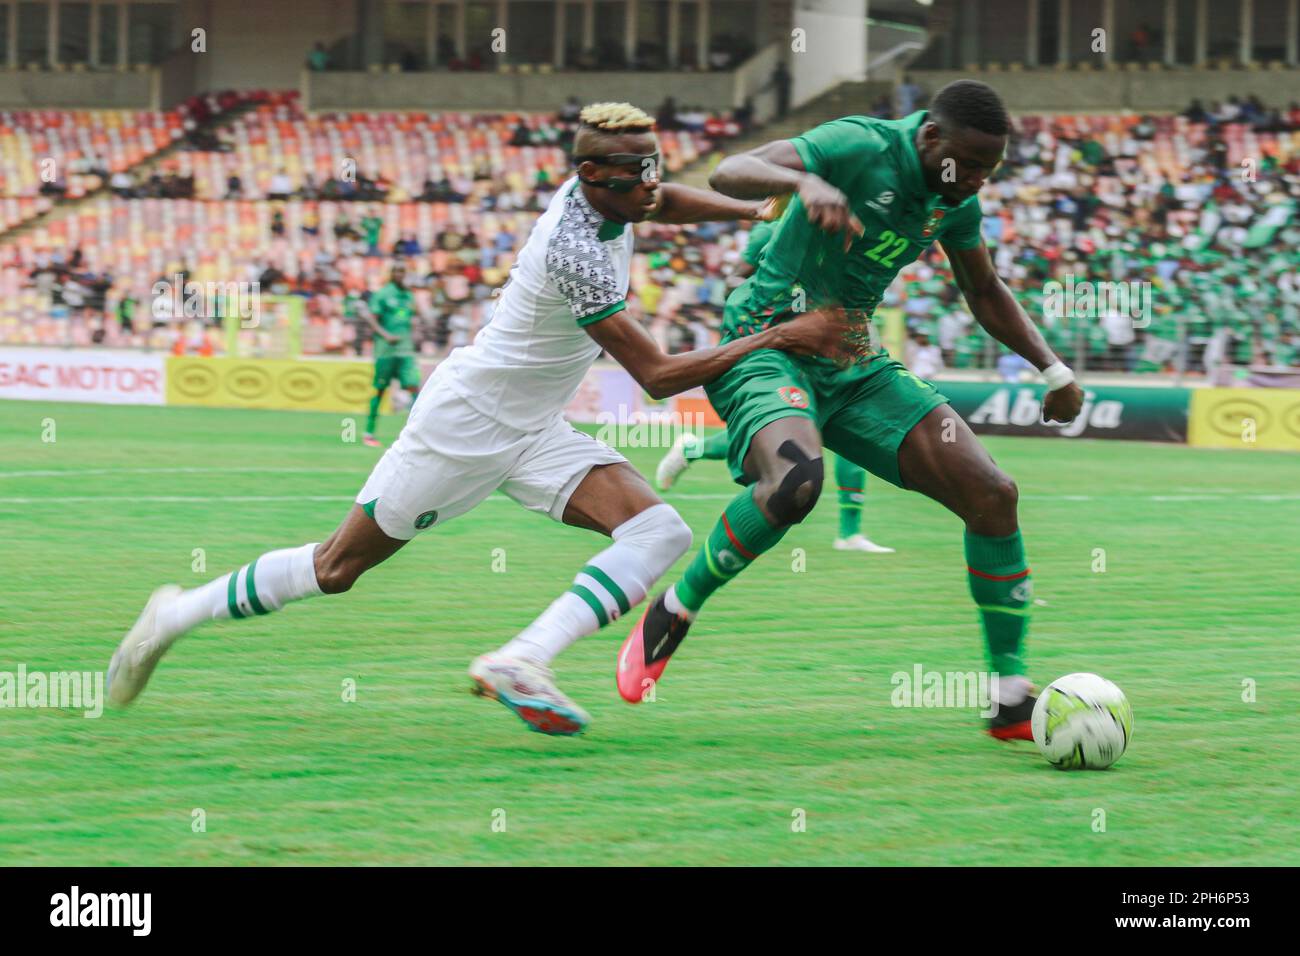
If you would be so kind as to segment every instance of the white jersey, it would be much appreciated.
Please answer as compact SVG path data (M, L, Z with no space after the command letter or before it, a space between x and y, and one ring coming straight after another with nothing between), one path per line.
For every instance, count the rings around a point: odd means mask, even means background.
M564 183L534 226L499 297L490 321L479 331L471 345L454 350L439 369L440 377L477 412L523 432L546 427L572 399L601 349L583 328L625 308L634 238L631 225L608 222L590 205L574 176Z

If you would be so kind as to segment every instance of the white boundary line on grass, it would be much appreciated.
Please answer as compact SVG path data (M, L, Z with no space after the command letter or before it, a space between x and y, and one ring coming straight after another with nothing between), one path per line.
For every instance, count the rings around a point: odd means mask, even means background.
M81 477L91 475L148 474L203 474L207 473L298 474L362 474L354 469L286 467L198 467L105 468L14 471L0 471L0 479L36 477Z

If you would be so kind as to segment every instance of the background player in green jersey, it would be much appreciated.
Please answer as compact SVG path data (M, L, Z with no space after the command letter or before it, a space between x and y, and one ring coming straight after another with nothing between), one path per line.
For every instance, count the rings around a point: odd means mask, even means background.
M413 341L412 326L415 310L413 293L405 284L406 268L398 262L392 268L389 282L372 295L368 303L358 301L356 310L374 332L374 394L370 403L363 439L366 446L383 447L374 434L379 409L384 393L394 379L414 398L420 388L420 373Z
M875 553L893 553L894 549L878 545L861 533L861 519L865 498L867 471L841 456L835 456L835 473L839 506L839 533L833 544L834 549ZM730 443L728 433L724 430L704 439L689 432L682 434L660 462L656 471L656 482L661 491L669 490L678 477L695 460L726 460ZM756 271L762 251L775 232L776 222L756 222L749 233L741 264L733 272L737 277L746 278Z
M812 510L822 487L822 444L899 487L921 491L962 518L969 588L981 618L999 708L988 729L995 737L1027 739L1034 698L1021 655L1033 593L1017 516L1017 486L995 463L943 395L870 343L868 354L844 368L827 359L790 357L760 349L706 387L712 404L729 427L729 465L736 481L747 486L728 506L682 578L653 602L623 646L617 677L624 699L640 701L647 681L656 681L706 598L774 545ZM710 179L715 190L739 199L795 194L763 254L756 273L730 295L724 314L725 340L746 336L806 309L844 308L869 333L869 316L898 272L938 240L951 261L956 280L975 318L992 336L1042 370L1049 388L1042 405L1046 420L1071 421L1081 409L1083 394L996 272L981 236L977 193L1003 159L1012 123L998 95L984 83L962 80L938 91L930 109L893 122L853 115L722 161Z

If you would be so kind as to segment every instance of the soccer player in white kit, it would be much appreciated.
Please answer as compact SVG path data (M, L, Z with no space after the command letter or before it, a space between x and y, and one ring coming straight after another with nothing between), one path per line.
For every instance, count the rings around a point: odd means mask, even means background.
M513 640L474 661L469 672L477 693L505 704L533 729L550 734L580 733L591 718L556 686L549 664L568 645L626 613L644 599L651 586L691 545L691 531L620 453L568 424L560 414L603 349L618 362L656 399L709 382L756 349L773 348L811 355L843 354L845 325L835 314L811 313L721 347L668 356L624 309L634 240L631 223L649 218L669 223L766 218L775 206L659 182L659 154L651 117L628 104L598 104L583 110L573 147L577 174L563 184L531 232L490 319L470 346L454 350L425 384L398 439L380 459L341 526L324 542L273 551L205 585L187 591L170 584L157 589L109 663L109 701L122 706L140 694L161 656L180 637L205 621L267 614L301 598L346 592L361 574L387 559L420 532L447 523L500 490L527 509L610 536L614 543L587 561L569 588Z

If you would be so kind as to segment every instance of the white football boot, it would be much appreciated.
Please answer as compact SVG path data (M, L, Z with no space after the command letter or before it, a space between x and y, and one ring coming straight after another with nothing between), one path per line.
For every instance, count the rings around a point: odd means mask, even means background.
M670 489L677 479L691 465L691 460L685 457L685 449L694 445L696 437L689 433L683 433L677 437L671 449L659 463L656 469L655 478L658 489L665 492Z
M157 627L157 614L161 606L181 593L183 589L176 585L163 585L152 593L144 609L113 655L106 676L108 700L115 706L125 706L137 697L143 690L159 660L179 635L166 638L159 633Z
M833 544L834 550L845 551L856 551L881 554L890 553L895 553L895 549L878 545L859 532L847 538L836 538Z
M469 674L474 682L473 693L486 698L497 700L512 711L534 731L553 735L574 735L582 732L590 722L590 715L557 688L552 670L537 662L522 658L494 654L481 655L470 665Z

